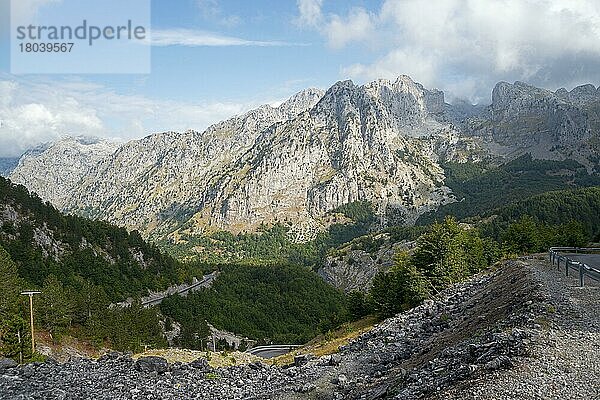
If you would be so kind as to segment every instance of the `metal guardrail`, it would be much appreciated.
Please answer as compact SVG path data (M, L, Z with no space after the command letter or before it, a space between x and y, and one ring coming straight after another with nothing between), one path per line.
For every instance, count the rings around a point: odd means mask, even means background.
M297 348L302 347L302 345L264 345L262 346L257 346L247 350L246 353L256 355L266 351L275 351L279 350L287 352L291 351Z
M576 270L579 274L579 282L581 287L584 287L585 276L600 283L600 269L591 266L585 263L572 259L565 255L559 253L564 252L579 254L600 254L600 248L589 248L567 247L553 247L549 249L549 255L552 265L556 264L560 270L562 260L564 262L565 274L569 277L569 270Z

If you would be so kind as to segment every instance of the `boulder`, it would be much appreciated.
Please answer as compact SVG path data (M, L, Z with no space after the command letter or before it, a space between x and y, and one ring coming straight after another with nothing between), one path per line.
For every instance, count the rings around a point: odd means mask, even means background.
M167 360L161 357L153 356L143 357L139 358L135 364L136 371L145 372L153 372L162 373L167 372L169 368Z
M201 371L202 372L209 372L213 371L213 369L205 358L201 357L189 363L188 365L193 368Z
M0 371L7 369L16 367L18 365L14 360L7 358L0 358Z

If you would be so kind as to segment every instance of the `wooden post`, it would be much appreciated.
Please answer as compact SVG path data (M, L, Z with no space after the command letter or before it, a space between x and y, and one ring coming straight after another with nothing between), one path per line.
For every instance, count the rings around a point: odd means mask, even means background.
M35 352L35 346L34 327L33 306L33 294L29 294L30 315L31 335L32 350L32 354L36 353Z
M30 317L31 336L32 352L32 356L35 352L35 347L34 326L33 305L33 295L41 293L40 291L27 291L20 293L23 295L29 295Z

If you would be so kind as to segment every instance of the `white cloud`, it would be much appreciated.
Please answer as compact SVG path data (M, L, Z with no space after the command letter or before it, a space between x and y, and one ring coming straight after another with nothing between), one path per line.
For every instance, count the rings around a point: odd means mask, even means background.
M319 5L318 14L325 21L316 28L333 48L368 43L374 58L370 61L345 66L340 69L344 76L360 80L368 80L384 76L407 74L428 86L436 86L447 90L451 88L473 99L486 100L492 86L499 80L522 80L552 88L586 82L600 83L600 2L593 0L487 0L385 0L380 8L369 12L361 8L324 16ZM299 7L301 18L307 12Z
M14 24L19 24L25 22L30 22L36 19L40 10L44 7L51 4L55 4L62 3L62 0L19 0L17 1L13 0L10 1L11 19Z
M346 76L357 77L369 80L374 80L380 78L387 78L392 79L402 74L413 77L418 77L420 81L425 82L435 81L437 74L437 69L436 60L427 53L418 48L414 48L406 47L392 50L380 59L369 65L355 64L342 68L342 74Z
M372 20L372 16L365 10L361 8L353 8L346 18L335 15L331 16L329 23L324 27L324 31L328 38L329 45L335 48L339 48L344 47L349 42L368 39L373 35L374 24Z
M297 3L299 11L299 15L294 22L301 27L315 27L321 23L323 17L321 11L322 4L322 0L297 0Z
M172 46L176 45L193 47L202 46L257 46L261 47L280 46L300 46L305 44L292 43L280 41L263 41L249 40L230 36L226 36L210 32L186 29L165 29L161 30L153 30L151 33L151 42L153 46Z
M333 48L341 48L353 41L357 41L367 39L372 36L374 25L373 16L363 8L359 7L352 7L346 17L334 14L325 16L322 11L322 0L297 0L299 14L294 21L296 25L305 28L315 28L328 38L328 44Z
M56 139L64 135L83 135L110 138L129 139L142 137L151 133L170 130L181 131L189 129L202 130L211 124L243 112L258 105L258 103L236 103L232 102L192 103L164 100L156 100L137 95L123 95L101 85L80 81L27 82L3 78L0 82L0 156L15 156L37 144Z

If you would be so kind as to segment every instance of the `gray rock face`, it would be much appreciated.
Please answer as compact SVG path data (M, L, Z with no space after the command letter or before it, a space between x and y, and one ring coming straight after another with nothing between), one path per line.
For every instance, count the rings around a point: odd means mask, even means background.
M398 251L407 250L414 246L414 242L393 242L386 232L372 237L368 235L355 239L344 247L336 250L334 254L327 256L323 265L318 271L319 275L326 281L337 288L346 292L355 291L367 291L371 288L372 280L379 271L387 271L394 263L394 257Z
M238 226L251 227L266 223L289 220L295 222L315 219L343 204L359 201L371 201L382 216L392 208L407 223L411 223L417 216L447 200L447 188L443 188L443 171L428 153L429 140L413 137L442 128L429 114L437 112L435 99L440 93L431 94L404 76L393 82L381 80L362 86L356 86L350 81L337 82L313 108L300 114L294 119L273 125L259 136L254 144L231 168L232 173L224 174L207 190L195 219L227 230ZM432 98L433 110L427 100L428 96Z
M317 102L323 93L316 89L309 89L299 93L278 107L264 106L210 127L203 133L192 131L181 133L171 132L155 134L140 140L130 142L120 147L114 154L98 163L79 183L70 202L66 205L67 209L149 232L157 229L166 231L191 217L204 197L208 186L222 175L231 172L231 164L251 147L259 133L276 122L285 120Z
M479 115L468 118L465 125L465 133L484 138L490 149L499 153L514 156L529 152L538 158L553 159L574 158L588 166L593 166L599 150L596 142L600 133L600 119L597 114L600 109L600 97L596 88L591 85L580 86L569 92L561 88L556 93L520 82L511 83L499 82L492 91L492 104Z
M66 137L58 141L42 145L29 151L23 155L8 176L15 183L22 184L32 191L36 193L44 200L49 201L58 208L64 208L71 197L76 186L85 175L89 173L89 169L94 166L102 159L113 153L117 148L118 144L106 140L82 137Z

